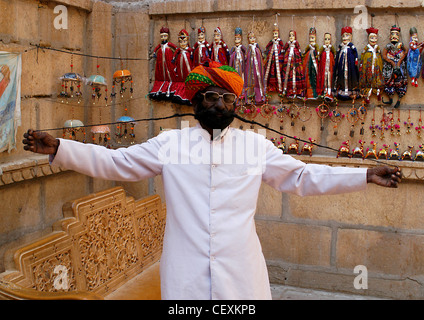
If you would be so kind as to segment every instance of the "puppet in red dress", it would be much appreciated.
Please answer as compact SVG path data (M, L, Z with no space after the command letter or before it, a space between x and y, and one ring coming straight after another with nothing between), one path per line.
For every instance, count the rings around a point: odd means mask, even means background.
M189 35L187 31L183 29L180 32L178 36L179 46L175 51L173 61L175 65L175 69L176 79L172 86L172 91L174 91L173 99L172 100L176 103L190 105L190 100L186 97L185 92L185 80L187 76L193 68L193 62L192 58L193 54L193 49L189 47Z
M266 89L264 90L267 92L277 92L281 94L283 91L283 85L281 68L283 64L284 52L284 46L283 42L280 38L278 25L274 23L273 35L273 39L269 41L268 45L266 46L265 53L265 71L264 81Z
M223 40L222 32L220 28L218 26L214 31L214 41L212 46L211 55L211 60L216 61L222 64L223 65L228 65L229 61L229 50L226 44Z
M193 49L193 63L194 67L195 67L203 63L209 59L210 57L211 51L210 53L211 48L209 43L207 42L205 37L206 33L206 29L202 26L203 27L198 28L198 39L196 43L194 44Z
M325 101L331 102L334 100L333 91L332 92L333 84L333 79L335 62L336 50L332 44L332 35L329 33L324 33L324 43L319 52L320 59L319 62L318 72L317 91L319 95L323 97Z
M300 47L298 42L296 39L296 33L293 29L289 33L289 41L285 43L284 50L284 57L282 70L283 76L283 95L287 96L288 98L303 97L306 86L304 73L302 61L302 56Z
M171 89L172 83L176 80L176 76L174 70L174 66L172 62L174 53L177 48L174 44L168 42L169 36L169 29L166 27L162 27L160 31L161 42L154 50L154 57L156 58L155 75L155 79L153 87L149 94L149 98L157 100L168 100L172 98L172 94Z

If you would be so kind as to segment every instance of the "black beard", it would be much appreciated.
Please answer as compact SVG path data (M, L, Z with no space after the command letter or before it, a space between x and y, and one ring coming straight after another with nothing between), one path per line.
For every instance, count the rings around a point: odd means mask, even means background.
M222 130L229 126L233 122L235 114L233 110L229 110L219 111L212 107L207 109L203 107L197 108L195 113L195 117L199 122L205 126L210 129L217 129Z

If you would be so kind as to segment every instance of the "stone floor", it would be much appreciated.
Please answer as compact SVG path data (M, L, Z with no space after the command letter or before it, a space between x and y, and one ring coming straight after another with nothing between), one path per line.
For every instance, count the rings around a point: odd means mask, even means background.
M349 294L308 289L281 285L271 285L271 289L272 295L273 300L384 300L380 298Z

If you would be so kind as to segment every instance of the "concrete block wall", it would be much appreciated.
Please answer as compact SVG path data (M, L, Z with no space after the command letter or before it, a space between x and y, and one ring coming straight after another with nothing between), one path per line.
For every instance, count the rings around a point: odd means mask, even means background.
M288 285L397 299L420 299L424 298L423 289L422 251L424 231L421 209L424 204L420 196L423 190L423 163L407 161L390 162L401 167L405 175L404 183L395 191L371 185L363 192L335 196L305 197L279 193L266 185L262 186L256 214L257 229L268 266L271 282ZM389 41L389 33L391 25L398 24L402 29L402 40L408 48L410 27L416 26L419 32L420 39L424 38L424 25L420 22L424 11L421 1L414 1L389 3L381 1L238 1L209 0L205 1L151 1L149 7L151 21L151 49L159 43L159 30L164 24L170 27L170 42L177 43L177 34L183 27L189 32L191 44L195 42L198 27L205 26L209 43L213 41L213 29L218 26L222 29L224 38L229 47L233 46L234 28L241 27L243 31L243 43L247 45L247 32L255 30L259 46L264 49L272 35L272 26L275 21L279 23L281 39L286 43L289 30L295 29L302 50L308 45L308 29L314 25L317 30L317 43L322 46L324 33L329 31L333 36L333 45L337 46L341 41L341 27L352 25L359 16L353 12L358 5L366 6L369 28L372 14L376 15L372 20L374 27L379 29L379 44L382 49ZM337 149L348 139L355 148L360 138L370 144L372 140L377 141L379 148L385 143L400 142L404 151L409 143L417 147L423 141L414 132L406 135L403 123L410 115L412 122L417 122L422 99L424 82L420 79L418 88L409 87L399 112L388 106L383 106L385 112L392 112L401 119L402 135L392 135L386 131L384 139L372 137L369 128L373 115L378 122L384 112L376 98L372 98L364 124L365 133L360 135L361 123L356 123L354 138L350 137L351 124L344 120L339 124L338 134L334 135L334 124L326 120L322 123L315 113L305 125L307 130L301 131L302 124L298 121L292 126L286 117L282 125L276 117L266 120L259 115L254 119L278 131L283 124L283 133L306 140L311 137L321 144ZM336 158L336 152L317 148L311 156L294 156L306 162L340 166L369 167L377 164L371 160ZM367 43L366 29L354 29L353 41L360 54ZM155 103L155 113L168 114L180 110L189 112L191 108ZM361 272L355 272L356 266L365 266L367 271L367 289L356 289L354 283L356 276L366 276ZM339 103L339 107L344 114L352 106L351 102ZM233 126L247 128L251 126L235 120ZM315 101L305 104L314 109L319 103ZM277 105L280 99L272 95L271 102ZM280 138L277 134L269 132L268 137ZM171 120L168 127L173 127L175 121ZM303 102L295 101L300 107ZM324 131L319 130L323 123Z
M65 202L122 184L118 182L93 179L73 172L50 166L47 156L37 155L24 151L22 141L24 132L31 128L36 129L61 128L65 121L73 116L87 124L99 123L99 108L91 104L91 87L83 86L83 101L79 106L74 102L69 103L74 107L61 103L57 97L61 89L60 77L66 72L70 72L71 58L70 54L45 49L37 49L34 44L75 53L73 57L74 71L86 77L98 72L106 78L110 94L112 87L112 76L114 71L124 68L132 71L134 78L134 99L126 104L131 115L135 119L146 117L149 113L148 106L143 100L148 91L148 52L139 34L147 34L146 28L149 28L149 19L146 11L120 14L113 5L101 1L83 0L64 1L0 0L0 51L22 52L22 126L18 128L16 150L0 153L0 272L4 271L10 263L6 258L8 251L22 243L51 231L52 224L59 219L63 218L62 207ZM114 104L109 103L109 107L103 107L101 123L112 122L124 113L124 106L119 100ZM68 13L68 29L57 30L54 26L54 20L58 15L53 12L56 5L65 5ZM138 199L149 194L149 181L124 185L128 193ZM136 127L136 135L141 141L147 139L149 127L147 123ZM82 56L78 54L106 57L131 58L145 59L132 61L110 59L99 59ZM62 137L62 130L49 132L56 137ZM91 142L90 128L87 128L87 141Z

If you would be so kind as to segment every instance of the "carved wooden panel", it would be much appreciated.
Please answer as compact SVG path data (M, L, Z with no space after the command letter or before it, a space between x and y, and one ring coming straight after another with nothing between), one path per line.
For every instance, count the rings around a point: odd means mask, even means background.
M142 271L160 258L165 224L165 208L159 196L152 196L136 201L132 197L127 197L123 188L119 187L108 190L72 202L72 216L57 223L61 230L20 249L15 253L15 263L18 270L6 276L7 280L27 288L33 288L39 291L49 292L82 290L104 295L112 291Z

